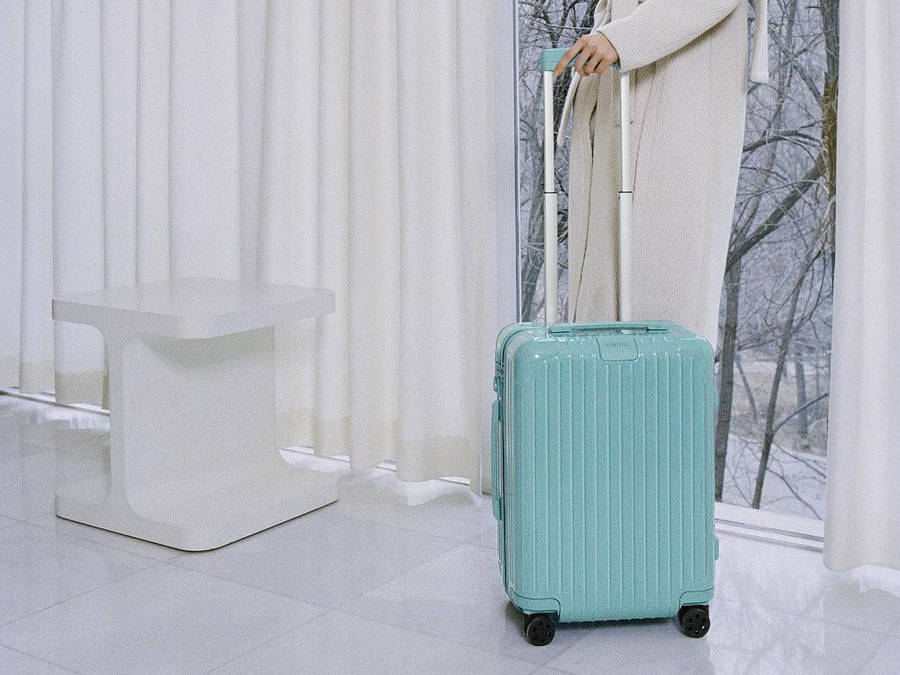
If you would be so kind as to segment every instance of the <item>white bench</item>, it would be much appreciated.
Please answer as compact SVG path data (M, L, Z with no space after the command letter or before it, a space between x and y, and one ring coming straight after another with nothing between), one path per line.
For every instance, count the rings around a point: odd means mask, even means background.
M52 311L55 320L94 325L106 340L110 421L110 472L60 489L56 496L56 513L61 517L179 549L195 551L214 549L337 500L336 477L292 466L281 458L276 445L274 325L322 315L334 310L334 295L330 290L211 279L180 279L53 298Z

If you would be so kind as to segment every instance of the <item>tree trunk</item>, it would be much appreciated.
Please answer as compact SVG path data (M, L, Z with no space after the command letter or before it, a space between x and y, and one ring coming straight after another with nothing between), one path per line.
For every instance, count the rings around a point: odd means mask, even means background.
M758 423L758 411L753 392L742 365L741 355L739 351L736 351L735 356L735 364L741 377L742 382L750 409L752 422L754 425Z
M715 500L721 501L722 495L732 408L734 384L734 366L740 290L741 265L739 260L726 275L726 311L720 365L719 402L715 434Z
M830 234L830 270L833 282L835 255L835 206L836 184L837 124L839 57L839 0L821 0L818 5L822 19L823 33L825 40L825 76L822 95L822 142L827 158L828 171L826 184L831 202L829 212Z
M800 449L804 451L808 451L810 446L809 441L809 432L805 367L803 361L803 348L799 346L795 349L795 376L797 407L798 411L797 418L798 433L800 440Z
M815 380L815 398L819 398L822 393L822 372L823 368L821 347L817 345L814 352L815 362L814 368ZM817 403L816 405L812 406L811 414L814 421L822 417L821 410L821 405Z
M789 307L777 353L776 367L774 375L767 408L765 428L753 499L751 507L759 510L769 458L775 435L775 417L777 410L777 399L786 361L790 346L797 307L804 280L817 255L819 248L814 240L804 265L800 271L795 286L792 290L789 302Z

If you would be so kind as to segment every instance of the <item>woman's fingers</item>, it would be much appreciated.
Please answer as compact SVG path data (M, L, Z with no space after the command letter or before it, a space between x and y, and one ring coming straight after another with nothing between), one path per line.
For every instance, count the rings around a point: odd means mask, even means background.
M601 75L618 59L612 58L609 54L604 54L598 59L592 59L588 63L585 70L586 70L588 74L594 74Z
M596 72L602 73L605 68L608 64L604 65L605 56L601 50L596 50L587 62L585 66L585 70L587 74L592 74ZM600 71L596 70L602 65L604 67Z
M587 76L595 73L602 74L611 64L616 62L619 57L615 48L603 33L595 33L578 39L557 64L554 73L558 77L562 74L569 63L575 58L574 69L583 76Z
M554 71L555 76L558 77L563 73L565 69L572 60L581 50L584 44L584 38L579 38L558 62Z
M595 54L593 50L588 50L586 49L581 52L575 62L574 66L576 71L583 76L587 76L586 67L589 61Z

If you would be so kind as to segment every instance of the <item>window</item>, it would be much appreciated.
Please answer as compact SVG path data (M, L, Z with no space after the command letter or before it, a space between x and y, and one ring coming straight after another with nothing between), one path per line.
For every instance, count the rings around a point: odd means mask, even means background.
M818 518L823 516L834 247L834 175L838 49L838 0L805 3L798 0L769 0L771 83L749 87L744 150L720 313L720 335L716 358L721 401L716 431L717 499L730 503ZM519 298L521 320L543 320L542 123L539 52L546 47L567 46L592 25L593 0L518 0L518 30ZM567 146L558 153L560 259L559 302L564 313L567 299ZM556 84L556 119L560 115L569 73Z

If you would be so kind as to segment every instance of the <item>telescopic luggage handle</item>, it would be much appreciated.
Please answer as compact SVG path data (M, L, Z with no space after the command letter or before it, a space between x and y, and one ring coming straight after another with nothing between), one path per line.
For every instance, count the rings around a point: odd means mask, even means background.
M545 322L550 325L558 320L557 294L558 258L557 241L558 197L556 189L555 172L553 70L568 50L563 48L542 50L541 63L543 74L544 113L544 232L545 292ZM631 248L632 191L630 133L630 80L628 71L619 71L620 93L621 167L620 189L618 195L619 214L618 317L621 321L629 321L631 317L631 273L632 269Z

